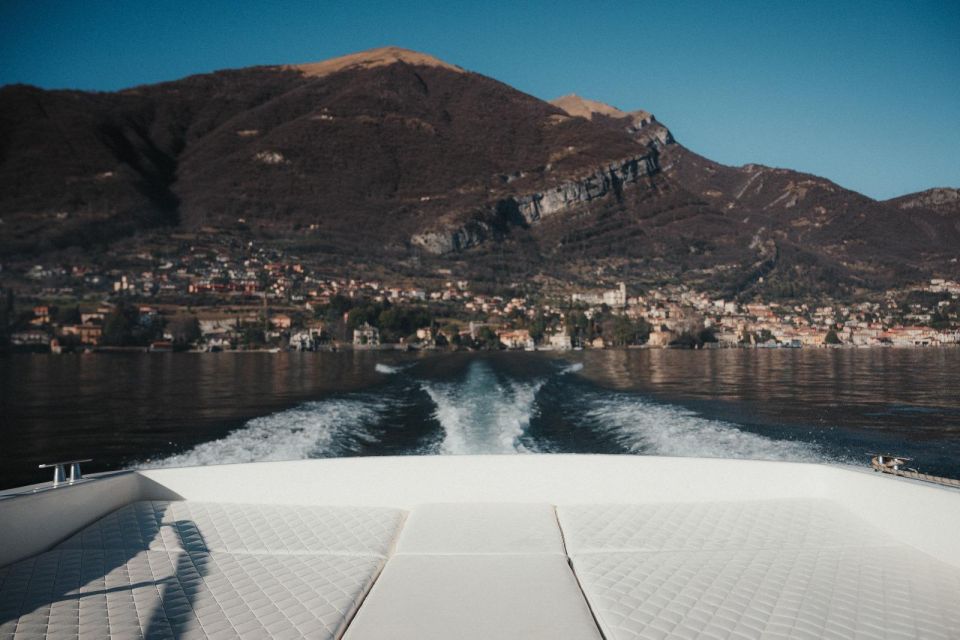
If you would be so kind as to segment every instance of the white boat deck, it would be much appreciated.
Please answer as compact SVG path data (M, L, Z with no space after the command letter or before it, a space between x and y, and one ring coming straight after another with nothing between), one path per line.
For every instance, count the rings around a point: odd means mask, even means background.
M339 637L386 560L403 518L402 510L368 508L254 505L156 501L134 503L110 514L45 553L0 569L0 638L126 638Z
M768 489L736 500L722 494L697 501L698 490L655 491L646 496L603 491L609 501L533 501L529 488L515 492L524 502L464 500L491 496L490 490L447 488L452 501L419 503L357 496L357 501L395 505L246 504L238 501L174 500L137 501L105 515L47 550L0 568L0 638L341 638L349 639L512 638L656 639L685 638L960 638L960 569L950 547L943 556L919 550L907 536L892 533L840 498L824 495L771 497ZM898 480L855 474L850 483L879 482L878 489L922 496L927 489ZM465 457L461 473L447 478L453 484L473 485L471 467L481 470L484 464ZM932 488L931 505L960 505L960 492ZM958 513L931 513L932 521L951 527ZM590 471L571 464L570 475Z
M645 638L960 638L960 571L901 543L832 502L820 498L765 501L642 505L590 505L559 509L572 564L606 638L622 640Z

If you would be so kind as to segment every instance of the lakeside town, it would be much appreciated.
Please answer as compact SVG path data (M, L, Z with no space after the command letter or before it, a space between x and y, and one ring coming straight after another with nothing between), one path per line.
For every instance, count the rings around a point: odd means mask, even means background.
M423 283L323 276L301 259L251 243L240 253L201 247L173 257L140 252L127 268L36 264L17 272L4 268L0 296L0 339L5 350L48 352L130 350L174 351L394 349L499 349L554 350L622 347L697 348L935 347L960 345L960 282L934 279L859 302L821 300L814 303L727 300L680 284L636 288L624 282L597 283L594 287L524 290L515 282L498 292L442 272Z

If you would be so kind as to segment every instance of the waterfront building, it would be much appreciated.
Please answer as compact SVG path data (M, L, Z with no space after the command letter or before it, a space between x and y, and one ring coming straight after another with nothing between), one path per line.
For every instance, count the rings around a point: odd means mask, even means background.
M648 345L652 347L666 347L674 339L675 335L672 331L664 329L657 329L650 332L648 340Z
M501 344L509 349L516 349L533 350L535 347L535 343L528 330L524 329L499 331L498 330L497 335Z
M10 341L12 345L19 346L24 346L47 345L49 338L45 332L37 330L29 330L16 332L10 335Z
M627 300L626 286L624 282L618 282L616 289L605 291L602 297L603 303L611 307L622 307L626 306Z
M353 330L353 344L357 346L375 346L380 344L380 335L378 329L365 322L360 326Z
M290 347L298 351L312 351L315 347L315 343L314 338L310 331L306 330L301 330L293 333L290 337L289 343Z
M572 344L571 337L564 328L557 332L548 335L547 342L551 348L559 350L568 350L572 348Z
M271 317L269 321L273 327L279 330L285 330L291 328L292 320L290 316L285 314L278 314Z

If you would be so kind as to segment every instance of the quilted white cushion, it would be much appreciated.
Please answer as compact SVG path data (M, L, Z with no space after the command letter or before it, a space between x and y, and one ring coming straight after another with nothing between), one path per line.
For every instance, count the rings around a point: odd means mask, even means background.
M826 638L944 639L960 637L960 573L908 547L842 548L820 549L673 552L653 553L589 553L574 557L574 568L606 637L610 640L720 638L815 639Z
M181 501L135 502L108 515L62 543L58 548L71 549L110 549L218 551L282 554L311 553L348 553L383 556L387 554L403 518L403 512L395 509L377 508L236 504Z
M104 638L301 637L338 638L379 572L403 519L402 510L369 508L223 504L184 502L138 502L116 511L79 532L52 551L0 569L0 638L77 637Z
M820 499L785 499L781 500L730 502L643 504L603 504L558 506L557 513L568 551L572 555L589 552L736 549L785 549L898 544L894 539L833 502Z
M548 504L484 504L461 503L457 504L431 504L418 506L411 511L397 542L396 553L472 554L491 553L542 553L565 554L564 545L553 506Z
M145 638L261 638L338 637L384 561L380 557L352 555L286 555L148 551L63 549L48 552L0 570L0 638Z
M606 638L610 640L720 638L888 638L956 638L960 623L960 571L902 544L836 504L826 500L799 499L770 501L625 505L588 505L557 508L575 571Z
M532 640L582 639L599 640L599 633L565 557L551 554L519 555L397 555L391 558L344 636L348 640L452 640L487 640L501 638Z

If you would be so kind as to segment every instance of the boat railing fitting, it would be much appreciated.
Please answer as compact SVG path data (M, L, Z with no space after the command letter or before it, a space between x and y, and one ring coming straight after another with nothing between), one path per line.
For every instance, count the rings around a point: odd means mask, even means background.
M885 453L868 453L867 455L872 457L871 463L874 468L879 471L886 470L899 471L904 464L909 461L913 461L913 458Z
M53 474L52 485L55 487L65 483L71 484L82 479L82 474L80 464L93 461L90 459L79 459L75 460L41 464L37 467L41 469L53 468ZM69 479L67 479L65 472L65 467L69 464Z

